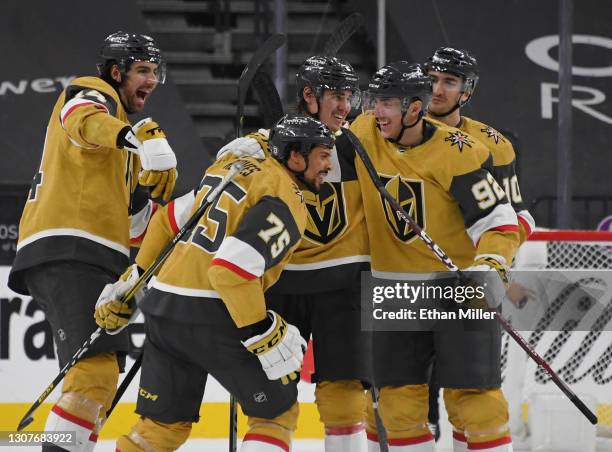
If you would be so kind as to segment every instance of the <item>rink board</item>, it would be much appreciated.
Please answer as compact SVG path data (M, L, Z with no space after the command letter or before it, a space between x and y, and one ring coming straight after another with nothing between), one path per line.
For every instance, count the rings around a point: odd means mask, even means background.
M58 367L54 355L51 338L42 327L44 316L40 310L33 310L30 299L11 292L6 285L9 267L0 267L0 382L0 431L13 430L30 405L58 373ZM214 379L209 378L203 404L200 412L201 421L193 427L192 438L227 438L229 418L228 394ZM300 410L299 424L296 438L322 438L323 430L314 402L314 385L300 383L299 390ZM598 401L607 403L598 405L597 412L603 424L612 425L612 405L608 403L611 395L609 379L612 369L606 369L597 382L588 374L575 388L577 393L592 394ZM101 438L113 438L124 432L137 418L134 412L138 376L133 382L102 432ZM583 358L581 368L586 368L601 359L610 344L598 340ZM528 364L526 375L526 385L538 392L560 392L550 383L536 382L534 378L535 365ZM35 414L35 420L28 430L41 430L52 401L56 400L59 390L55 390L48 398L49 404L44 404ZM558 356L560 362L575 352L568 349ZM241 432L245 431L245 420L241 413L239 422ZM128 358L127 368L134 362ZM559 362L553 367L558 369ZM602 377L606 384L601 384Z

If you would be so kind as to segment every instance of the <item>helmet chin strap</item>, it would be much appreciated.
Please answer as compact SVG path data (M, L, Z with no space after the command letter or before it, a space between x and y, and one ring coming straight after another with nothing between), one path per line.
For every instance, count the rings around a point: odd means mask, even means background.
M423 117L423 113L422 109L419 113L417 118L412 124L408 125L404 125L404 120L406 116L407 112L407 110L403 112L401 120L401 128L399 133L397 137L395 138L389 138L388 141L395 143L399 143L401 140L405 131L416 126L422 118Z
M468 98L463 102L461 102L461 97L467 92L464 88L460 93L456 102L454 106L446 112L438 114L435 113L431 111L428 111L428 113L437 118L443 118L451 114L458 109L462 107L468 103L472 96L472 94L470 94Z
M435 113L429 109L428 113L437 118L443 118L450 115L451 114L465 104L460 104L458 101L453 107L446 112L440 113Z
M308 157L301 154L304 156L304 160L306 165L302 171L296 171L292 169L287 165L285 165L289 171L291 171L301 183L305 185L308 190L316 194L318 194L320 190L313 184L307 181L304 176L309 167L309 161Z

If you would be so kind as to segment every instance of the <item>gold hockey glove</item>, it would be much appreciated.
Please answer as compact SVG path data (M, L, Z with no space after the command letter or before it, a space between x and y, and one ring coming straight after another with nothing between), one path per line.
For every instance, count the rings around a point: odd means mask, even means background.
M469 279L469 284L477 288L477 293L485 296L476 296L467 303L465 307L476 308L495 308L502 302L509 285L508 270L503 261L503 257L491 255L480 255L475 258L473 265L462 271Z
M139 301L143 297L144 293L142 288L137 291L134 298L123 303L121 299L133 286L139 277L137 265L135 263L127 269L116 282L107 284L102 291L96 303L94 317L98 326L104 329L108 332L117 333L131 322L134 311L135 302Z

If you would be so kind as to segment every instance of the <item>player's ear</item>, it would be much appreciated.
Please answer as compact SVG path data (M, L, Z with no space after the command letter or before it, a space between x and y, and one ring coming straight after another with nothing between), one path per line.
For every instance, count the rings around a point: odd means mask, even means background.
M315 95L314 92L310 86L306 85L305 85L303 89L302 96L305 102L307 102L311 99L315 99Z
M306 85L303 89L302 95L305 103L310 114L318 114L318 105L316 95L314 91L310 86Z
M472 91L470 90L466 90L462 95L460 101L462 104L468 101L472 94Z
M296 171L304 171L306 164L304 157L301 152L295 150L291 150L287 161L287 165L291 170Z
M113 65L111 69L110 74L113 79L119 83L121 83L122 79L120 70L117 64Z
M411 103L409 107L409 113L411 116L416 115L420 112L423 106L423 102L420 100L416 100L412 102Z

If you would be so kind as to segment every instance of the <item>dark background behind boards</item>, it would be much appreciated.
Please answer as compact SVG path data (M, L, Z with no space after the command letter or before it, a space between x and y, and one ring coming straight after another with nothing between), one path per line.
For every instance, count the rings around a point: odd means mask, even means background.
M552 103L551 118L544 114L550 103L546 101L547 84L557 84L558 74L556 70L546 69L529 59L524 48L536 38L558 34L558 0L541 0L537 2L526 0L495 1L479 0L460 2L453 0L436 0L439 16L434 7L434 1L387 0L387 61L401 59L424 61L438 47L446 44L444 34L448 37L450 45L469 49L478 58L481 77L473 99L464 110L465 114L499 129L515 131L521 143L520 169L523 194L529 199L556 194L557 102ZM612 95L612 34L610 26L612 2L604 0L582 0L574 3L574 34L603 38L609 47L587 44L573 44L574 66L586 68L608 68L608 76L573 75L574 99L589 99L602 94L605 98L589 106L595 113L573 108L573 179L574 195L612 195L612 103L609 99ZM553 46L547 54L558 61L558 46ZM558 90L553 88L552 97L558 97ZM577 226L586 227L595 225L583 225L578 221Z
M0 183L29 183L39 164L47 122L60 90L49 79L56 81L73 76L96 75L97 55L105 36L119 30L145 34L149 31L135 0L110 0L103 3L72 0L26 2L15 0L4 0L0 9L0 54L3 60L0 81ZM166 132L178 159L179 179L177 183L177 192L196 186L210 161L209 154L203 150L195 129L171 77L165 84L158 87L148 102L143 114L130 116L132 123L144 117L150 116L159 123ZM13 93L8 83L18 88L21 94Z

